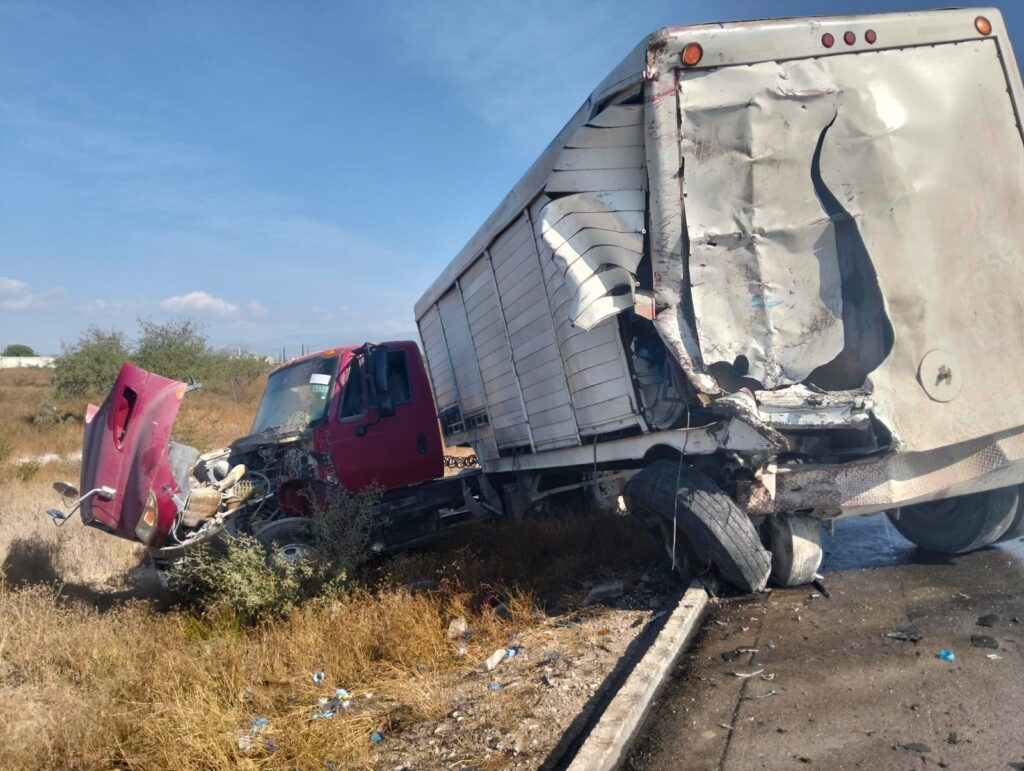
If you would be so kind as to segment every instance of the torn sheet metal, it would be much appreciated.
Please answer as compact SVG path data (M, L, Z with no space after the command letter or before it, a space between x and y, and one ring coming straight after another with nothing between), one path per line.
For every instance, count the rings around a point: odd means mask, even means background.
M646 175L643 159L643 108L639 105L612 105L596 115L567 141L545 186L545 193L554 198L542 208L538 227L540 237L551 250L572 300L568 307L569 321L584 330L589 330L602 321L632 306L636 281L635 274L643 254Z
M816 193L812 173L819 139L837 116L840 88L820 60L777 62L683 74L679 81L681 149L685 172L685 208L690 247L690 287L702 358L707 365L740 362L740 372L769 388L799 381L835 357L843 348L842 298L834 225Z

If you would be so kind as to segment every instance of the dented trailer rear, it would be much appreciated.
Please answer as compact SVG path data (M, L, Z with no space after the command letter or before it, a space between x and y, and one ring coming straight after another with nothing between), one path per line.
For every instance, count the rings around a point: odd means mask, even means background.
M961 552L1021 533L1018 486L1024 479L1024 401L1017 390L1024 371L1024 145L1020 126L1021 81L1002 18L994 9L745 22L662 29L642 41L602 83L415 306L445 441L472 446L514 512L555 491L580 487L597 500L614 501L624 486L629 509L662 531L693 570L710 564L744 589L764 587L770 550L776 579L783 584L809 580L818 564L820 521L887 510L901 532L928 549Z

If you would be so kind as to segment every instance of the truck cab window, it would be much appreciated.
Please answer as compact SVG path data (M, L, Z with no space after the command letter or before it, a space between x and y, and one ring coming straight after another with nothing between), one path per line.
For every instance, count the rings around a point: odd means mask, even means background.
M411 402L412 398L406 353L402 351L389 351L388 356L388 373L389 391L394 405Z
M365 414L365 408L362 369L359 358L353 358L348 369L348 376L345 384L340 407L339 419L343 420L359 418Z

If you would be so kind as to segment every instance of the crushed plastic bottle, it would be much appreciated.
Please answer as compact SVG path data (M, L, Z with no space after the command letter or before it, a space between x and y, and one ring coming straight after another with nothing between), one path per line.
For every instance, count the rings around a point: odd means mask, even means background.
M488 690L493 691L499 691L502 689L502 685L496 681L492 681L487 686Z
M941 649L937 655L938 658L948 662L953 662L957 659L954 651L947 649Z
M505 651L505 658L510 659L519 654L521 647L513 645L506 648Z
M256 717L251 719L250 724L250 731L253 733L257 733L263 731L268 725L269 720L265 717Z
M382 732L378 731L374 731L370 737L371 742L376 745L381 744L384 740L384 736Z
M312 673L312 682L315 684L321 684L325 681L326 677L325 673L319 670Z

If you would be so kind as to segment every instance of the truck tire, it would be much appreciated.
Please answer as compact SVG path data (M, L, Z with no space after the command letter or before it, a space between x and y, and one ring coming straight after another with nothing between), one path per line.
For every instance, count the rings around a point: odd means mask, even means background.
M1016 513L1013 520L1005 533L997 539L997 543L1007 542L1024 536L1024 503L1021 499L1024 495L1024 485L1017 487L1018 495L1018 501Z
M287 562L294 562L313 557L315 552L313 532L310 523L302 517L288 517L271 523L256 534L256 538L271 554L275 554Z
M1008 532L1016 517L1019 500L1018 487L1014 486L936 501L932 501L900 507L896 512L888 512L889 519L898 532L921 549L940 553L962 554L993 544Z
M699 562L710 562L724 581L745 592L758 592L764 589L771 569L770 555L763 547L754 526L745 512L709 478L687 465L680 466L676 461L664 460L652 463L637 474L625 487L624 494L629 512L643 521L664 523L666 533L671 534L674 517L680 535L685 539L689 562L695 561L689 555L696 554Z
M783 587L791 587L811 583L821 565L823 554L821 543L821 520L809 516L790 514L782 514L769 518L768 525L770 539L772 568L771 577L774 584Z

